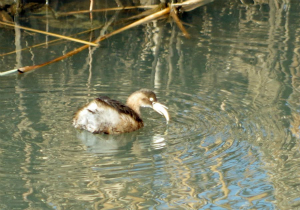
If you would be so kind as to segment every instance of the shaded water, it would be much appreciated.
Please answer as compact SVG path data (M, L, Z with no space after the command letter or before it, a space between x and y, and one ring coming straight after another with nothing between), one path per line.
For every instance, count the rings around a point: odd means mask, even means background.
M0 77L0 178L0 209L296 209L300 208L299 97L299 7L299 2L288 1L277 4L227 2L215 2L184 15L182 20L192 26L187 28L191 35L191 39L184 38L176 25L163 22L149 24L132 29L102 42L100 48L91 48L61 62L56 63L26 74ZM149 109L142 110L145 127L135 132L119 135L96 135L75 130L71 124L73 114L79 107L99 95L106 95L125 102L128 95L139 88L150 88L156 92L160 102L168 106L172 121L167 125L161 116ZM1 57L1 71L28 65L38 64L61 55L81 45L67 42L57 45L50 44L46 47L32 49ZM14 30L2 29L1 34L1 54L15 49L28 47L45 41L45 36ZM45 25L39 22L41 18L31 17L19 18L20 23L44 29ZM49 24L49 31L69 34L81 31L81 28L57 28ZM108 23L114 13L95 15L99 22ZM75 21L67 18L68 23Z

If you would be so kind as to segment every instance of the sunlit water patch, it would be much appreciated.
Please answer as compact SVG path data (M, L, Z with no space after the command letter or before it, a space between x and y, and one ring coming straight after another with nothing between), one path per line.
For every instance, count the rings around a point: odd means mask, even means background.
M168 101L171 120L167 126L163 118L149 110L144 110L145 127L135 133L114 136L102 135L96 135L86 132L76 132L76 137L82 141L85 151L92 155L97 163L93 165L92 171L111 184L104 188L103 192L108 198L106 205L118 198L128 186L133 192L142 192L149 196L141 201L144 205L155 205L159 208L165 205L166 199L172 198L172 202L167 204L173 206L184 205L188 199L194 208L222 207L222 203L231 202L233 207L252 205L249 201L254 196L261 196L270 200L274 199L271 194L265 194L267 189L272 193L272 187L262 167L259 153L256 148L247 143L248 137L234 115L239 113L228 113L218 105L211 106L206 102L218 96L207 95L207 93L189 94L181 92L170 92ZM119 208L133 201L131 192L127 192L125 201L118 201ZM248 181L257 176L261 177L256 184ZM115 186L114 194L107 192L111 186ZM158 193L161 198L151 200ZM152 188L150 195L145 189ZM125 186L119 184L126 182ZM218 190L216 194L211 192Z
M90 209L90 203L97 203L98 207L109 208L124 208L131 205L135 206L163 208L167 206L171 208L226 208L228 201L233 208L244 206L253 207L255 199L271 206L270 201L274 200L272 193L273 186L269 181L260 158L260 153L255 146L249 144L257 134L255 125L264 123L260 122L260 118L246 119L244 114L244 109L253 112L247 101L237 110L233 108L236 94L245 94L241 89L232 89L232 93L223 90L221 95L216 91L210 91L210 87L201 86L193 91L172 90L156 91L160 102L167 105L172 119L168 125L162 116L150 109L143 109L142 113L145 123L145 127L137 131L127 134L115 135L93 134L86 131L80 131L73 128L71 124L73 115L78 108L100 94L125 102L128 95L132 93L131 88L120 90L116 88L102 86L97 84L91 84L88 91L84 90L84 85L72 85L72 90L68 85L61 87L58 82L54 82L44 90L34 91L36 86L11 93L20 96L15 99L15 103L23 105L10 113L17 112L19 116L15 122L14 141L5 140L1 142L6 153L7 167L11 159L19 157L7 152L13 150L20 155L19 160L27 160L16 165L13 171L6 170L5 175L16 172L31 184L22 191L28 191L28 196L34 196L33 200L38 201L38 206L58 206L67 205L73 207L78 204ZM43 197L30 193L30 187L38 191L43 190ZM11 100L7 97L3 104L8 108ZM267 138L270 134L266 131L262 137ZM2 112L3 116L8 112Z

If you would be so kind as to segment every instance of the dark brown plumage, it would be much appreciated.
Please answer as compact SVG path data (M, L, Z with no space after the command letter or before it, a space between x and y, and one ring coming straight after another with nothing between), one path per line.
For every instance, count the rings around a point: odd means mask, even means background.
M139 115L129 107L116 100L110 99L109 97L105 96L101 96L95 99L96 100L100 102L105 103L106 106L108 106L112 107L121 114L125 114L131 116L135 121L139 122L143 122Z

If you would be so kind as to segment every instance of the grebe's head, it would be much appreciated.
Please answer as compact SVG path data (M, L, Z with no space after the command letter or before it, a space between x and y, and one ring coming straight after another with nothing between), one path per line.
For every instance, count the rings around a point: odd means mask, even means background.
M152 108L157 112L165 117L168 124L169 118L169 114L167 110L168 108L164 105L158 102L156 96L156 95L153 91L146 89L142 89L140 90L135 92L130 95L127 101L127 105L137 112L139 115L140 113L139 108L142 107L148 107Z

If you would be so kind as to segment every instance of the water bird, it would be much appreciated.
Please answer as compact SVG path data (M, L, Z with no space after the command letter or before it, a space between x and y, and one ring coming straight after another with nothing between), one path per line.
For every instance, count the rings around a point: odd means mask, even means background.
M144 124L141 118L140 107L148 107L152 108L157 112L165 117L168 124L169 118L169 114L166 106L162 104L157 101L156 95L153 91L146 89L142 89L133 93L129 96L125 105L118 101L111 99L106 96L101 96L95 99L84 106L77 111L73 119L73 125L75 128L87 130L93 133L118 134L122 133L131 132L141 128Z

